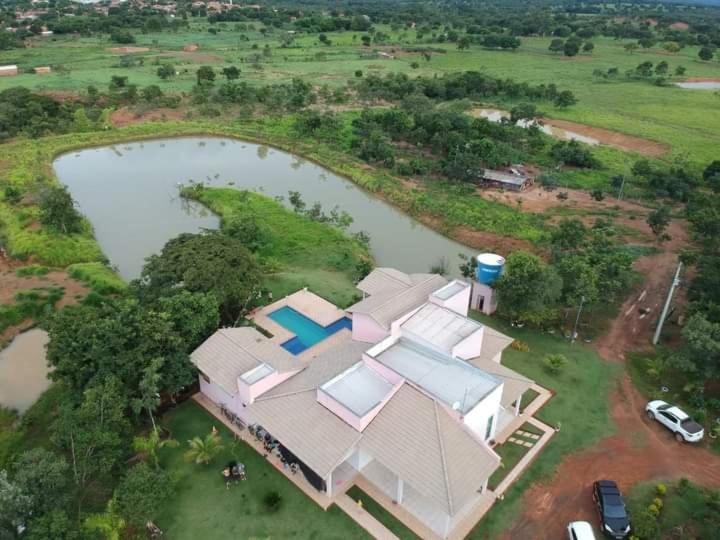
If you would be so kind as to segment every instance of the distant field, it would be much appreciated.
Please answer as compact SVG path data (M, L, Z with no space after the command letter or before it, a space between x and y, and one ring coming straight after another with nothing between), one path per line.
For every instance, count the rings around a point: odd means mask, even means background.
M136 46L152 49L136 56L143 58L144 65L130 68L119 67L120 55L108 51L115 45L102 38L59 37L39 40L33 48L0 52L0 64L17 63L22 70L50 64L55 70L54 74L42 76L27 74L0 79L0 90L15 85L52 90L80 90L91 84L104 87L112 75L126 75L137 85L158 84L167 91L188 91L193 87L197 66L206 64L220 68L234 63L242 69L241 79L257 84L288 81L294 77L306 78L316 84L340 85L353 78L356 70L381 74L393 71L429 75L471 69L534 83L556 83L560 88L572 90L579 99L579 105L561 111L547 104L544 108L548 116L585 123L651 139L671 145L675 156L686 156L697 165L703 165L716 157L720 143L720 97L715 92L655 86L647 82L607 82L597 82L592 75L593 70L617 67L621 73L646 60L653 62L668 61L671 74L678 65L686 67L688 77L720 78L720 62L699 62L696 48L690 47L672 55L658 47L629 54L623 48L623 42L605 38L594 38L595 49L592 55L581 55L571 59L549 53L549 38L524 38L521 48L515 52L490 51L474 46L468 51L458 51L454 44L431 44L446 50L446 54L433 54L429 63L416 53L402 53L402 47L416 45L414 32L391 32L389 28L380 28L391 37L382 48L397 57L390 59L360 57L369 50L361 45L360 32L328 33L332 46L320 44L316 35L299 35L291 48L280 48L281 29L264 36L259 31L245 32L236 31L234 22L216 26L220 31L216 36L207 32L208 23L194 21L191 30L175 33L138 34ZM173 81L163 82L155 74L159 62L172 62L181 73ZM255 52L262 57L261 70L242 61ZM201 46L197 53L183 53L182 46L195 42ZM261 50L270 45L272 57L264 57ZM421 65L416 70L410 66L414 61Z

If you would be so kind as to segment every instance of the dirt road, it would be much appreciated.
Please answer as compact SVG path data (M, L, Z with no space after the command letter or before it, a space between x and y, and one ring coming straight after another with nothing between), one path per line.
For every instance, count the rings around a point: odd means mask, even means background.
M645 399L640 395L626 375L611 396L611 414L617 426L617 434L607 438L591 449L570 456L563 460L556 474L550 481L533 485L523 496L525 510L521 517L502 538L506 540L535 540L564 538L566 524L574 520L583 520L597 523L597 516L591 499L591 486L596 479L607 478L617 481L621 490L627 492L637 482L669 480L685 477L701 485L720 487L720 459L705 449L677 443L669 432L656 423L648 421L644 414Z

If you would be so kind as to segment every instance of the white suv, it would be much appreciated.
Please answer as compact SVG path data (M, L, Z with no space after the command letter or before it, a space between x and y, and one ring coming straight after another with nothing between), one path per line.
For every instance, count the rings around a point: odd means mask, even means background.
M657 421L666 427L675 434L675 438L680 442L699 442L704 437L704 430L702 426L690 418L690 416L680 409L661 400L656 400L648 403L646 407L646 412L648 417Z

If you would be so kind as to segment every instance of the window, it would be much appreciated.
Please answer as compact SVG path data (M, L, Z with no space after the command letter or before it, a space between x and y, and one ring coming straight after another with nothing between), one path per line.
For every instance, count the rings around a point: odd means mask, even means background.
M492 433L494 418L494 416L490 416L487 423L485 439L488 440L490 437Z

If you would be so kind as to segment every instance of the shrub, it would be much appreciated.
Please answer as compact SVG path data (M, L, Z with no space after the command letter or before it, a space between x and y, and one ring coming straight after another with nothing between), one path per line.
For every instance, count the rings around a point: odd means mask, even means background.
M9 185L5 187L4 192L4 198L8 203L13 205L19 203L22 198L22 193L20 189L14 186Z
M658 484L657 484L655 489L656 493L659 497L664 497L667 492L667 486L664 484L660 483Z
M549 354L544 357L543 362L546 368L550 373L554 374L558 374L564 369L568 362L567 358L561 354Z
M655 538L659 531L659 526L655 515L651 514L649 510L645 510L636 514L633 519L633 526L634 534L640 538L646 539Z
M268 512L274 513L278 511L282 504L282 499L280 495L277 491L270 491L263 496L263 504Z
M664 504L662 499L658 497L657 497L653 499L652 505L659 509L660 510L662 509Z
M647 512L656 518L659 516L660 510L655 504L650 504L647 509Z
M527 343L520 340L514 340L511 344L511 348L518 351L523 352L528 352L530 351L530 347Z

